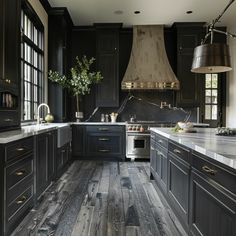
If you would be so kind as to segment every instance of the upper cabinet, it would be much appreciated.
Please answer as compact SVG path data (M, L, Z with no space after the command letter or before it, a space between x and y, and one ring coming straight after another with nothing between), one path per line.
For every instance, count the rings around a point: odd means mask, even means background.
M73 24L71 20L70 16L66 8L52 8L49 12L49 62L48 60L49 66L49 70L57 71L61 74L67 75L69 71L70 62L71 44L71 33ZM68 96L67 91L57 84L49 81L49 105L51 109L52 114L54 115L55 121L59 122L63 122L67 120L67 111L68 105L67 107Z
M102 82L97 85L96 98L96 107L118 107L119 105L119 45L119 29L121 28L121 24L95 24L96 32L96 41L97 39L96 48L96 58L97 70L101 72L103 78Z
M0 3L0 28L1 32L0 39L0 130L5 129L3 130L14 128L20 126L20 1L8 0L2 0Z
M174 28L176 29L177 41L177 77L180 82L180 90L177 94L177 105L180 106L187 107L200 106L200 100L201 96L200 92L202 74L191 73L191 70L194 48L200 44L201 40L204 36L205 31L203 27L203 23L175 23Z

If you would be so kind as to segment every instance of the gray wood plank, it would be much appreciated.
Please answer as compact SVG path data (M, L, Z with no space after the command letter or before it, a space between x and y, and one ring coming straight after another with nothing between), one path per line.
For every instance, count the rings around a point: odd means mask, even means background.
M91 226L89 234L91 236L106 236L107 234L107 228L108 210L108 203L107 201L108 197L108 193L97 193L95 207L94 206L94 211L91 223Z
M126 236L141 236L139 227L135 226L126 226Z
M108 214L107 231L107 235L112 236L114 235L119 236L125 235L125 227L124 211L122 195L120 182L119 169L119 164L117 163L111 163L110 166L110 181L109 185L108 202Z
M94 207L90 206L82 206L79 213L74 226L71 236L87 236L89 235L91 222L92 217L94 209Z

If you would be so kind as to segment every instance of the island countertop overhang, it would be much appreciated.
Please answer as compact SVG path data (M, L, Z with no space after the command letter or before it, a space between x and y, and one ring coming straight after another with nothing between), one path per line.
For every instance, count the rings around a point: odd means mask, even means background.
M184 146L196 152L208 157L210 161L213 160L222 164L225 166L230 168L236 171L236 136L217 136L214 128L197 128L195 133L179 133L175 132L170 128L151 128L151 131L156 133L168 139Z

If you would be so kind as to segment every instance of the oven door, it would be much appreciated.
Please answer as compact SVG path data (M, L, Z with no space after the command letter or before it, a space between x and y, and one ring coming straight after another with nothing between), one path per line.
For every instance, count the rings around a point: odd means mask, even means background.
M126 142L127 142L126 149L126 154L127 158L150 158L150 134L131 133L127 133L127 137Z

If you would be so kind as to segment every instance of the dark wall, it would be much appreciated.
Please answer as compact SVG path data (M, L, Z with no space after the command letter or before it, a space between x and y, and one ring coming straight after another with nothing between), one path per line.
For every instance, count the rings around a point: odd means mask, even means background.
M143 100L133 99L129 100L118 118L119 121L127 121L131 115L135 114L138 120L174 121L183 120L186 115L184 112L170 109L160 109L156 106L150 104L149 102L160 104L163 100L175 107L175 98L176 96L175 91L132 91L132 95ZM96 33L93 27L75 27L72 32L72 53L71 55L72 67L76 56L86 55L89 57L96 57ZM120 47L119 56L119 79L121 83L129 61L132 44L132 35L133 33L131 28L127 28L120 31L119 40ZM176 40L174 32L168 27L165 31L165 40L167 55L171 66L174 72L176 71ZM95 85L92 89L90 94L83 96L81 103L81 109L84 113L84 120L88 119L95 108ZM91 119L91 121L99 121L102 113L107 114L118 111L119 107L115 108L99 108L95 115ZM75 102L72 96L71 101L71 106L70 119L75 121ZM120 90L120 107L128 94L128 92ZM193 109L191 118L194 122L196 118L196 113ZM97 67L94 63L94 69Z

